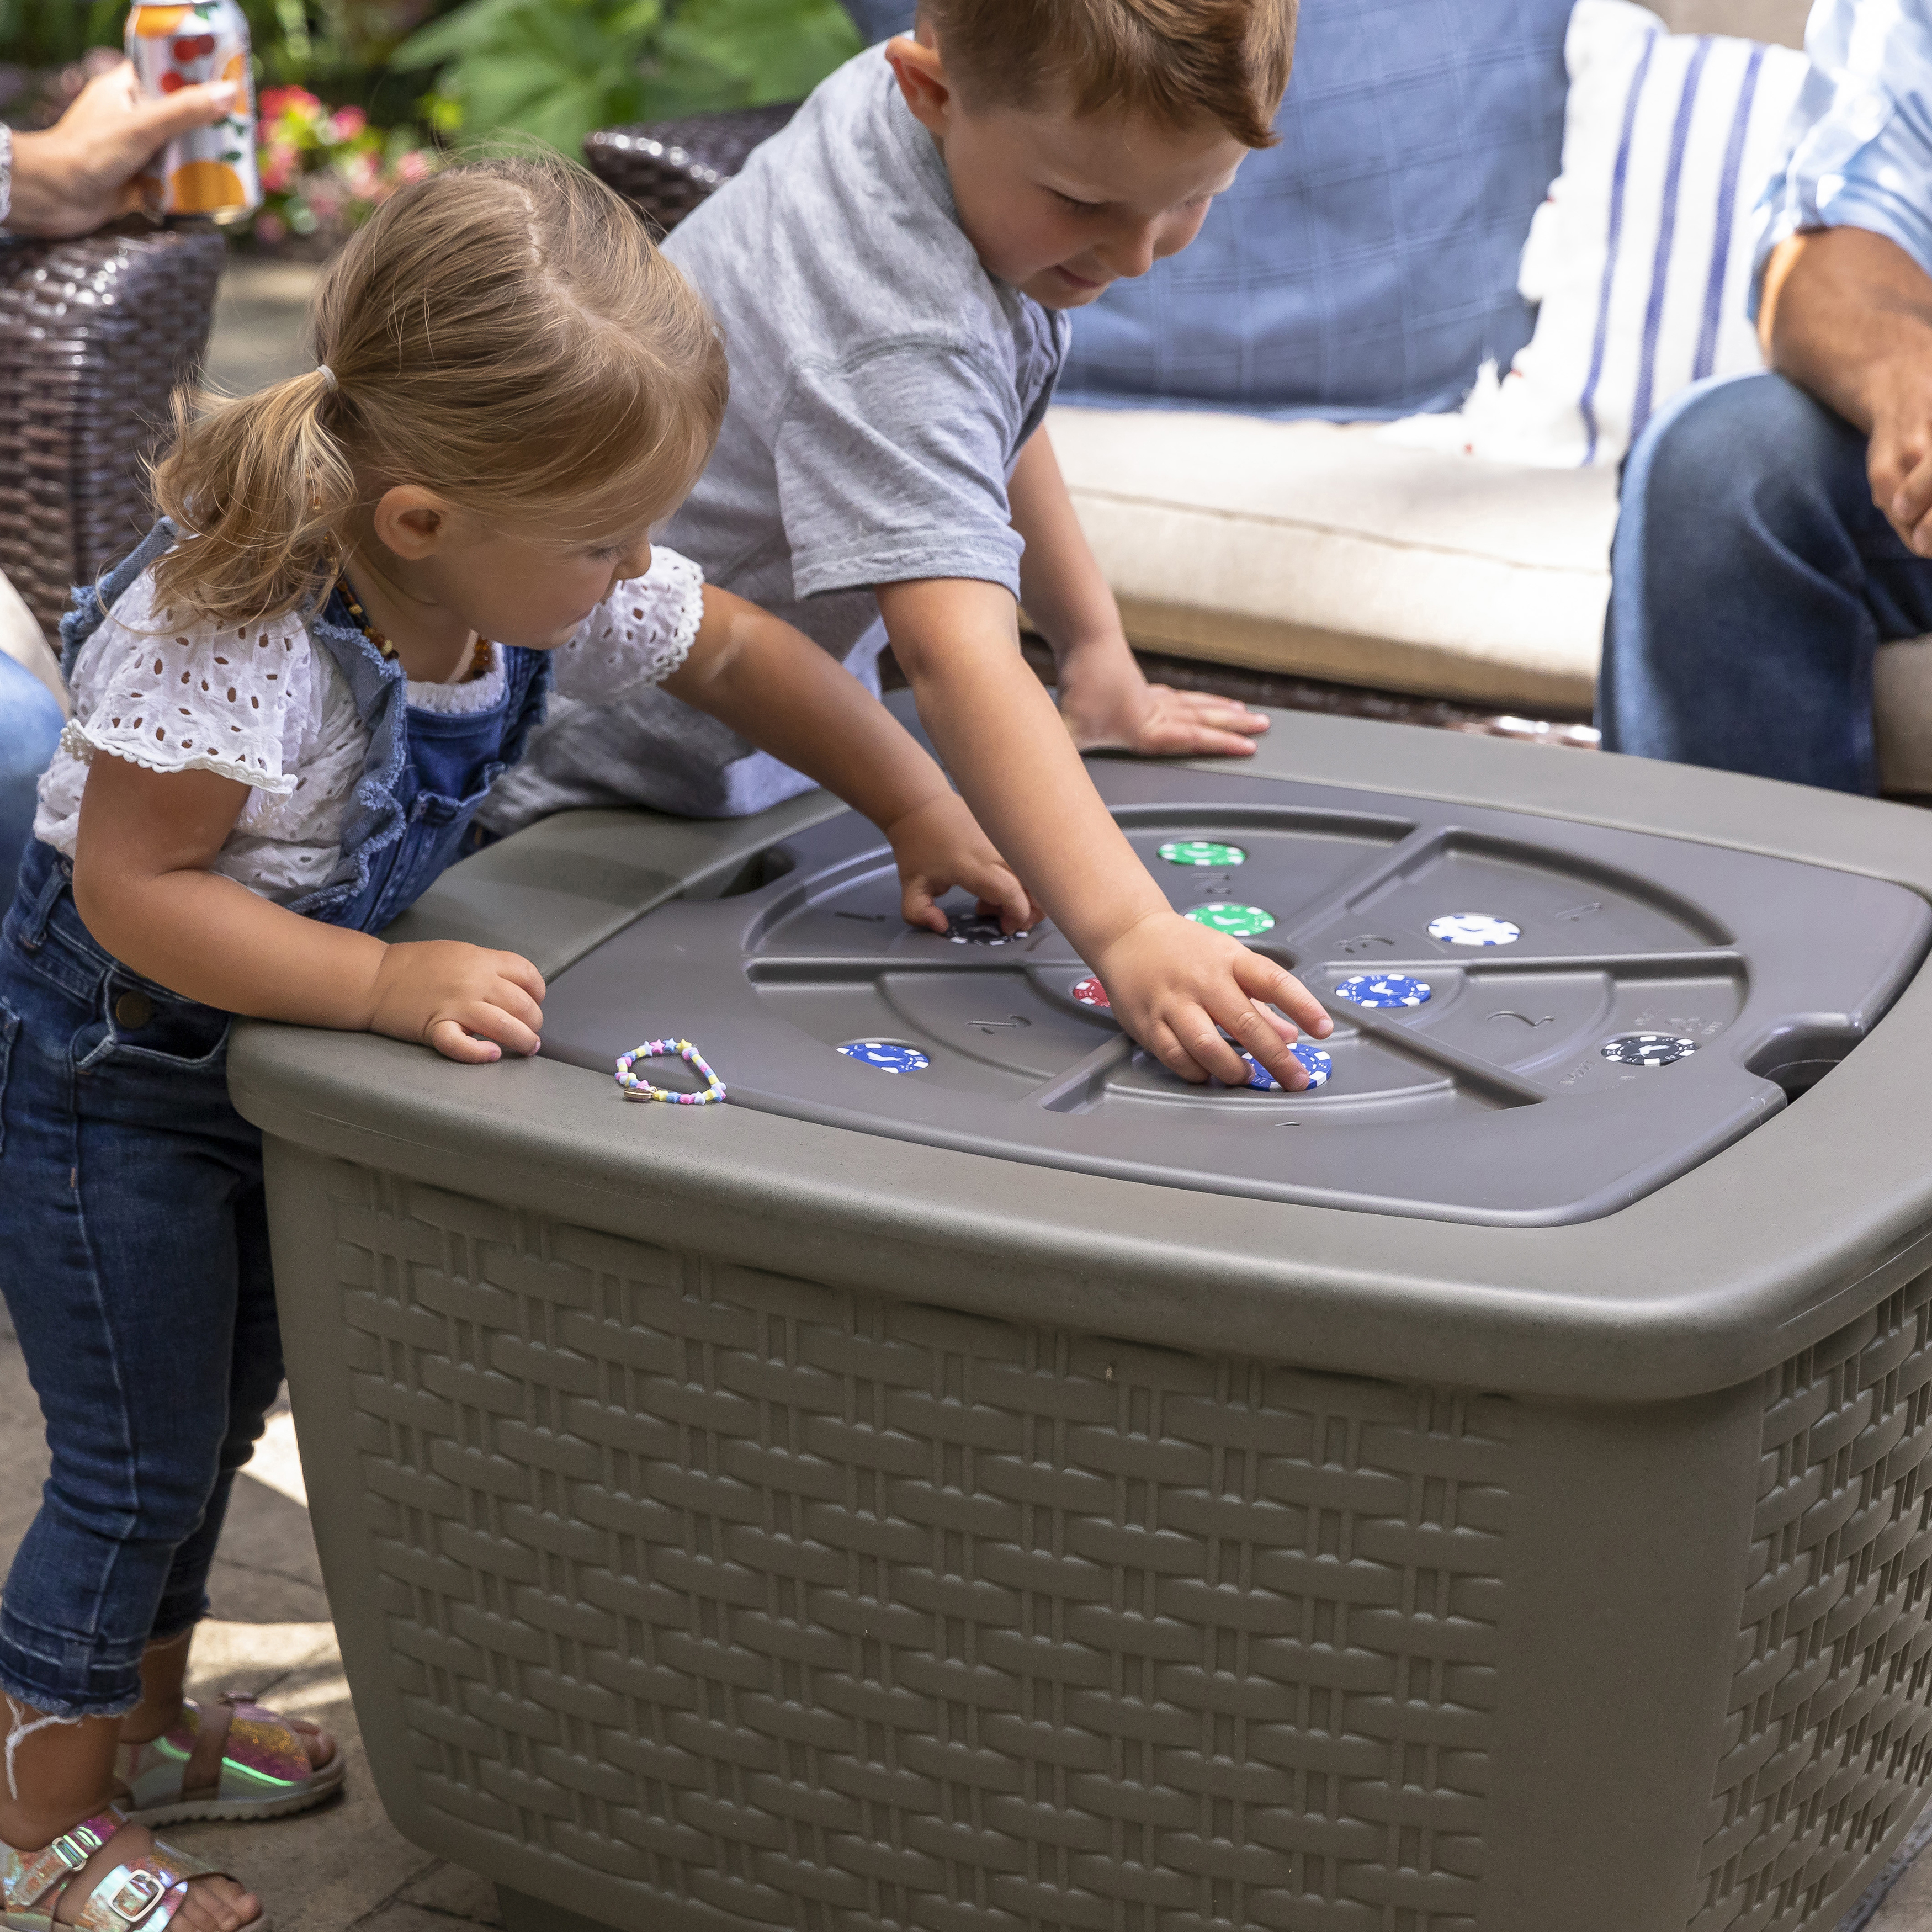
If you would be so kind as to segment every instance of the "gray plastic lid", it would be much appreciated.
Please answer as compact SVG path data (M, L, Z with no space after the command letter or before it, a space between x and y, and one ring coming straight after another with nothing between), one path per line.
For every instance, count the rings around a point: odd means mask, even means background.
M871 1134L1183 1190L1508 1226L1568 1223L1609 1214L1685 1173L1789 1104L1845 1054L1898 997L1932 942L1932 910L1901 886L1828 867L1544 816L1214 770L1107 762L1091 767L1104 796L1173 904L1281 959L1312 986L1337 1024L1312 1060L1324 1083L1306 1092L1191 1087L1169 1074L1116 1027L1087 968L1052 927L1006 938L962 904L950 938L904 926L890 853L872 827L849 813L800 832L758 857L729 884L658 906L554 979L546 1003L545 1055L603 1072L647 1038L689 1037L725 1078L735 1105ZM662 1063L640 1070L668 1087L696 1085Z

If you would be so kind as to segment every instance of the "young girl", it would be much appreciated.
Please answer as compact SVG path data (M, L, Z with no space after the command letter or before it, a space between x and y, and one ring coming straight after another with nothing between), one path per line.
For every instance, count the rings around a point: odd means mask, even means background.
M234 1013L394 1035L467 1062L536 1050L544 986L525 959L462 944L386 944L376 936L452 862L490 780L516 758L551 686L591 700L652 680L822 780L882 827L900 864L908 918L944 929L934 896L961 884L1021 926L1036 912L931 760L844 670L798 633L723 593L647 537L703 467L725 401L724 353L709 314L622 202L578 170L519 160L460 167L402 191L342 253L315 297L314 373L187 418L155 479L166 518L64 627L76 713L42 784L35 832L0 939L0 1283L44 1412L53 1473L0 1603L5 1778L0 1779L0 1925L236 1932L266 1924L254 1896L152 1840L148 1824L298 1811L338 1787L341 1762L326 1736L248 1705L185 1703L187 1653L230 1491L281 1380L258 1138L226 1099L224 1047Z

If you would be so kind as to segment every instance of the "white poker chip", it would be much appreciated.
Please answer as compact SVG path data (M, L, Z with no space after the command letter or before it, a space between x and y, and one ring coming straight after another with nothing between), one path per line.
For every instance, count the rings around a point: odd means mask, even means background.
M1510 921L1484 914L1466 913L1440 916L1430 922L1426 929L1430 938L1449 944L1463 946L1499 946L1514 943L1520 938L1520 928Z
M1359 974L1345 977L1334 989L1337 998L1369 1009L1413 1008L1424 1004L1432 998L1432 988L1428 982L1404 975Z
M1605 1042L1600 1049L1602 1057L1616 1064L1628 1066L1656 1067L1667 1066L1690 1056L1696 1051L1696 1042L1690 1038L1658 1033L1638 1033L1617 1036Z

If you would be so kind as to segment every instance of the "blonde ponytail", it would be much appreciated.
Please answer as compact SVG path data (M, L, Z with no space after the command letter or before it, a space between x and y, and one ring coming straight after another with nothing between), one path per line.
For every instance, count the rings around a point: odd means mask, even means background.
M465 164L410 185L394 196L329 263L311 300L308 332L316 367L251 397L176 400L174 442L153 470L154 496L184 538L156 567L158 603L236 626L294 609L326 586L353 538L352 514L398 484L418 484L488 520L578 542L655 521L679 502L709 458L728 397L724 345L708 310L624 201L582 169L560 159L511 158Z
M332 380L321 368L242 399L204 397L195 416L186 397L175 399L176 440L152 472L154 500L187 538L156 565L157 608L182 603L218 626L240 626L291 609L326 589L336 566L337 530L356 500L353 465L326 422L335 392Z

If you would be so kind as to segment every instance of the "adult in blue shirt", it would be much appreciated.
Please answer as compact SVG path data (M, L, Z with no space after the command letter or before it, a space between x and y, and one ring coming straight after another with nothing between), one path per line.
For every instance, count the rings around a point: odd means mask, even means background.
M1806 39L1814 66L1794 112L1788 160L1760 204L1756 318L1772 373L1694 387L1653 421L1626 465L1599 699L1599 720L1610 748L1863 793L1878 788L1872 715L1874 657L1879 644L1932 632L1932 0L1816 0Z

